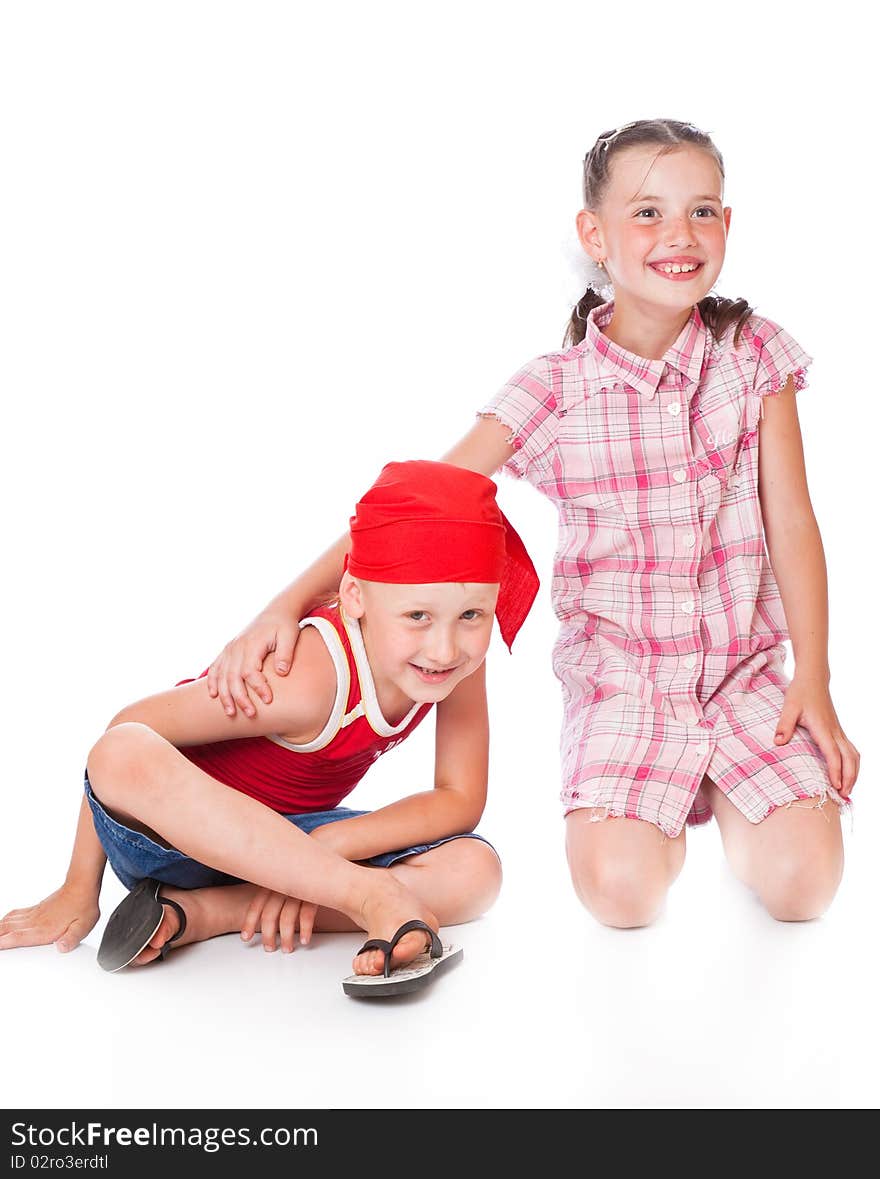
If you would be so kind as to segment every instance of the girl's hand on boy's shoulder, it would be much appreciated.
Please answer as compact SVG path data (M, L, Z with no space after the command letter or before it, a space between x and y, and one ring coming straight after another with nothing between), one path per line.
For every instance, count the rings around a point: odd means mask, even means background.
M306 945L310 941L317 911L316 904L285 895L266 888L258 888L248 908L241 931L241 938L248 942L259 928L264 951L273 952L277 949L276 936L280 935L282 952L291 953L294 949L295 935L298 929L300 945Z
M827 683L823 679L804 675L799 676L796 672L786 692L774 740L776 746L784 745L791 737L798 722L807 729L818 745L826 761L832 785L846 798L850 795L859 772L860 754L842 730L833 705Z
M207 671L207 684L210 697L219 699L228 716L235 716L236 706L249 718L257 714L249 689L266 704L271 704L273 697L271 686L262 669L266 657L274 651L274 672L280 676L286 676L292 664L293 653L300 632L296 621L288 617L261 613L237 636L226 645Z
M79 888L75 885L65 884L38 904L27 908L12 910L0 920L0 950L6 949L55 943L60 952L67 952L75 948L94 927L100 916L97 896L93 888Z

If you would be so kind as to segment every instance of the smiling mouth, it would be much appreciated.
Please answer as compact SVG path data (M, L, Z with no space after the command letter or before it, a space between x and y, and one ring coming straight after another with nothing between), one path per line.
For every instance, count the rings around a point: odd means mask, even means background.
M410 666L424 676L430 678L438 680L442 679L451 674L457 668L453 667L442 669L429 669L411 662Z
M702 270L704 263L682 265L676 264L649 264L649 267L657 273L666 278L681 280L685 280L690 278L697 274Z

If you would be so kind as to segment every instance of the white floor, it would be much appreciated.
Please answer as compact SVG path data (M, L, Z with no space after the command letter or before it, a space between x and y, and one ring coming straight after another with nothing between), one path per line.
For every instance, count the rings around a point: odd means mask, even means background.
M101 921L77 952L62 957L53 947L0 952L4 1023L0 1105L33 1108L545 1108L875 1108L879 1098L880 1021L877 994L878 801L873 781L871 697L854 647L842 643L835 705L863 756L852 831L845 822L846 867L840 892L822 919L799 924L774 922L727 868L716 824L687 831L687 859L660 920L651 928L623 931L600 926L580 907L568 879L558 787L559 690L547 656L556 625L545 603L525 627L512 658L495 636L487 664L492 732L489 800L480 829L499 849L506 873L500 899L484 918L450 932L465 949L462 963L420 995L382 1003L352 1001L340 988L361 939L353 934L318 935L311 949L273 955L232 935L172 951L165 962L109 976L94 961L104 922L125 892L110 870L105 874ZM108 650L109 676L96 665L80 673L87 691L70 691L47 736L36 708L22 713L22 739L10 746L0 834L0 913L34 903L60 885L68 859L79 803L83 755L120 703L166 681L171 641L139 645L137 661ZM347 803L371 809L430 784L434 725L429 719L404 744L377 762ZM89 621L106 607L85 591L78 599ZM43 690L36 672L27 690L37 698Z
M491 785L482 829L502 852L506 885L485 919L454 931L466 950L463 964L420 997L367 1006L342 994L357 936L325 935L308 952L268 955L230 936L173 952L165 963L111 977L94 962L103 924L124 891L108 872L101 923L71 956L46 948L0 952L0 1106L34 1108L568 1107L877 1107L878 1097L876 716L876 560L860 506L874 502L878 413L862 341L874 341L873 254L842 248L817 297L814 202L789 198L810 191L817 142L860 166L873 102L872 40L854 4L798 23L798 62L848 61L847 89L801 88L792 119L790 21L760 6L760 28L721 9L700 11L701 43L715 47L682 73L657 56L654 8L595 18L584 4L450 6L440 22L428 7L265 5L247 22L235 6L188 2L150 7L117 4L4 6L0 76L14 119L3 142L10 235L2 272L4 456L0 469L4 522L0 707L6 731L0 829L0 912L34 903L59 885L69 856L87 750L121 706L200 671L255 612L344 530L355 501L389 459L441 457L470 427L477 409L528 359L559 347L572 304L585 290L575 227L583 154L602 131L660 113L709 128L726 161L734 225L717 294L739 296L788 329L817 360L798 402L811 488L830 573L832 696L843 728L863 754L844 883L829 913L811 924L776 924L728 873L716 827L688 833L688 858L660 922L640 931L601 928L578 905L568 881L558 800L559 689L549 666L555 509L530 487L499 476L500 502L533 554L544 584L511 660L498 642L490 655ZM370 808L431 785L431 725L370 771L350 804ZM741 112L742 60L750 61L750 100L780 133L758 136Z
M852 847L844 886L825 918L806 924L776 924L729 874L715 827L691 836L688 860L661 921L644 930L618 931L600 926L581 910L567 882L562 852L531 862L523 847L510 847L503 896L485 919L451 931L465 948L464 962L420 996L372 1005L345 998L340 985L359 940L353 935L320 935L311 949L288 956L244 946L234 934L173 952L163 964L109 976L96 967L95 952L104 920L123 891L108 875L102 922L78 951L62 958L51 946L0 955L5 1018L0 1104L7 1107L214 1108L412 1108L875 1107L880 1096L875 1065L880 1042L876 1001L875 868ZM0 909L24 901L4 879ZM535 835L552 842L552 827L538 820Z

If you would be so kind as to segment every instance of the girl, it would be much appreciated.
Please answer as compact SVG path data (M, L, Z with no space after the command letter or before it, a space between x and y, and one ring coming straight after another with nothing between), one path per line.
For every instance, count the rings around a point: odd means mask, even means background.
M445 459L490 474L502 465L556 502L561 526L551 596L561 624L553 660L563 690L562 787L570 870L578 897L601 922L634 927L652 922L683 865L686 827L717 819L730 866L778 920L804 920L822 914L836 893L844 865L839 810L849 807L860 756L841 728L830 697L827 649L827 583L822 544L809 497L795 399L811 359L784 328L738 301L709 295L723 265L732 209L723 205L723 159L708 135L687 122L638 120L599 137L583 162L584 207L575 218L580 242L600 276L575 306L563 348L528 361L481 410L478 422ZM294 620L338 571L346 545L342 540L275 600L211 666L208 688L228 709L253 710L248 689L269 701L272 691L259 670L266 653L275 650L275 670L283 676L295 639ZM797 666L791 681L782 670L789 637Z
M411 990L461 954L437 939L438 925L472 920L493 903L500 884L499 860L488 842L471 833L485 806L488 749L484 662L495 612L509 647L533 601L538 583L528 554L495 503L495 484L477 473L440 462L388 463L351 520L351 555L335 601L314 609L304 622L289 677L275 681L272 701L255 718L225 716L210 700L204 675L133 704L119 713L89 754L82 808L72 860L64 885L39 905L7 914L0 924L0 948L53 942L69 951L94 927L105 860L131 892L109 919L98 960L108 971L165 957L167 947L240 929L247 941L260 921L265 949L273 950L279 926L284 950L291 952L297 924L302 944L317 930L366 929L372 935L356 957L346 993L376 995ZM408 736L437 704L435 787L370 813L338 807L376 758ZM425 949L431 952L403 974L390 969L412 963Z

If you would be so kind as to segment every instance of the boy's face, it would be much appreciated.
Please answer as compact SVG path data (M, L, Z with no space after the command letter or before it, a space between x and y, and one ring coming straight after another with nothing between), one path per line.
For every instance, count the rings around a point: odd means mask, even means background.
M449 695L458 683L478 669L484 660L489 646L499 585L484 583L433 583L421 585L402 585L364 581L345 574L340 590L342 604L349 615L359 618L374 678L392 682L412 701L436 703Z

